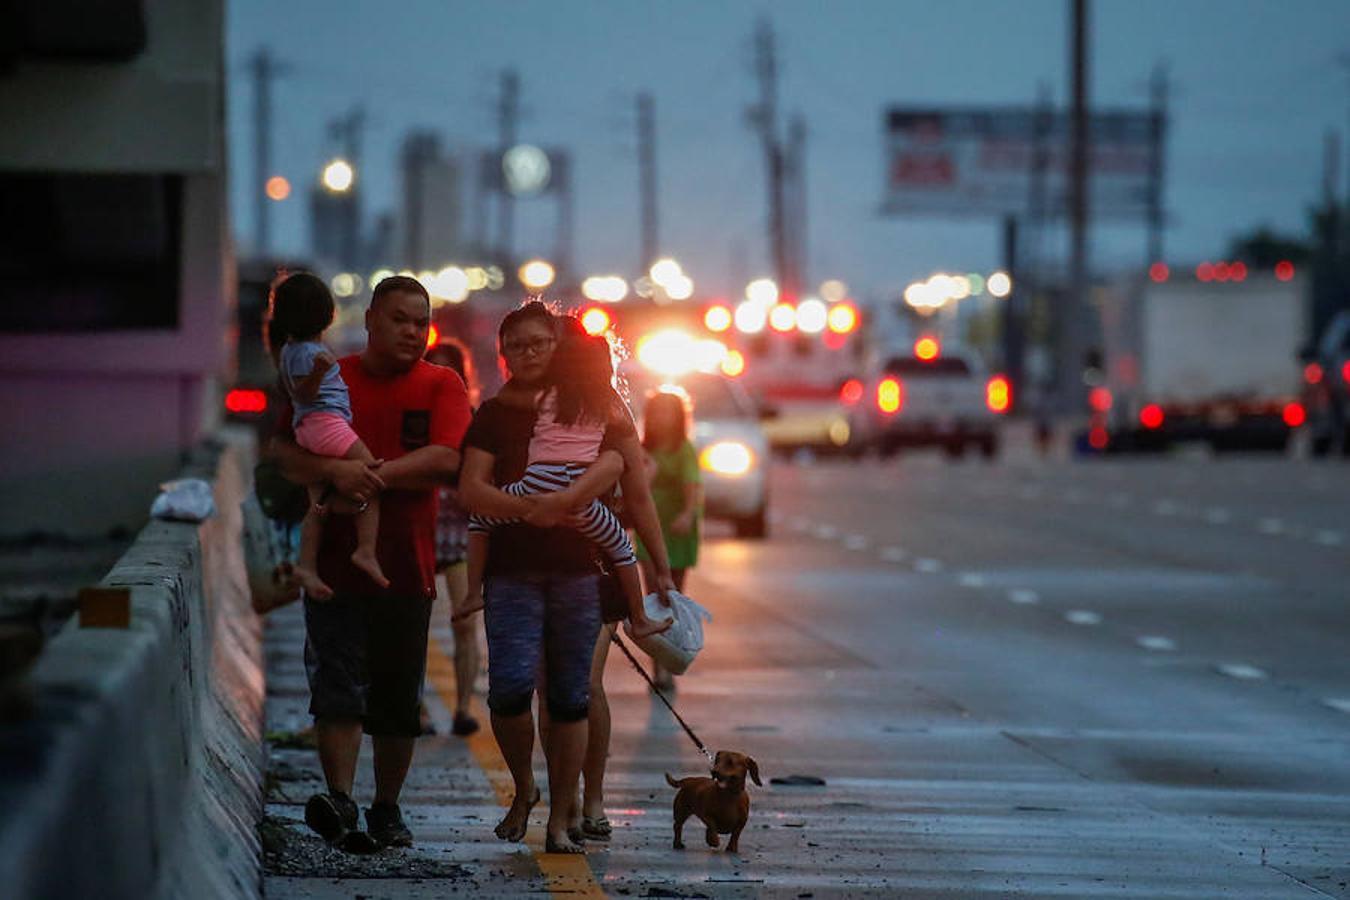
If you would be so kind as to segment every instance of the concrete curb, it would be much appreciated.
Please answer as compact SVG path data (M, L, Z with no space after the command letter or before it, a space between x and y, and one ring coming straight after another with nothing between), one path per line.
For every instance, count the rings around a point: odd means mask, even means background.
M262 721L263 679L260 623L250 608L243 562L241 502L248 491L253 447L245 433L229 432L224 440L199 447L184 474L213 480L218 515L201 525L152 521L102 582L132 588L132 622L128 630L84 629L71 620L49 644L29 678L35 714L0 730L0 883L13 897L257 897L262 875L255 826L262 814Z

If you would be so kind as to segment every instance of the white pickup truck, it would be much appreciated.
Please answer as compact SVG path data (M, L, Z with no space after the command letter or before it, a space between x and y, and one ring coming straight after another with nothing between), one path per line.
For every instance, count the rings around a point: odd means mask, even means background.
M938 447L953 458L962 456L969 449L976 449L988 459L998 455L1000 440L1000 417L1009 407L1008 381L1000 377L987 378L980 362L972 355L944 351L934 339L919 339L912 351L886 354L874 373L852 389L846 384L842 399L850 405L850 443L855 450L874 448L887 457L907 447Z

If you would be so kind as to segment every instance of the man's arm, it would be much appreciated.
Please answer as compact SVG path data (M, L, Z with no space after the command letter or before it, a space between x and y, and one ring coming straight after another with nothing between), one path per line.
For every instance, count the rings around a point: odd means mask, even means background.
M413 451L381 465L379 472L387 488L393 490L427 490L450 484L460 467L461 459L460 451L447 446L431 445Z
M459 501L470 513L499 518L524 518L534 508L531 500L506 494L492 483L494 456L481 448L467 445L464 450L464 458L459 481Z
M361 461L315 455L300 447L291 439L278 435L270 440L269 455L277 461L283 475L292 482L307 485L327 482L332 484L336 491L358 504L364 503L387 485L377 470L380 466L372 467Z

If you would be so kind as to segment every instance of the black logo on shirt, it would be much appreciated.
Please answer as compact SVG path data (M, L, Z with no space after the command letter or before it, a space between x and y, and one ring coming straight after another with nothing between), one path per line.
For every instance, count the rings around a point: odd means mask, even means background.
M404 410L402 417L400 440L402 447L409 451L427 446L429 442L431 419L431 410Z

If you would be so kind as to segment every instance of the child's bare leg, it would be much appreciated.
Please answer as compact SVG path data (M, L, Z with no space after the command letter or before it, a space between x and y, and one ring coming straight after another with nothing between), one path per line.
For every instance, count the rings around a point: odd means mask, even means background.
M295 581L302 587L309 598L320 601L330 599L333 592L317 575L317 554L321 535L322 517L316 507L321 491L320 486L310 486L308 490L311 504L302 523L301 538L298 560L292 570Z
M390 583L380 567L376 551L379 528L380 508L378 495L370 498L365 507L356 516L357 546L351 557L353 564L364 571L380 588L388 588ZM372 462L376 460L363 442L358 439L344 456L348 459L358 459L364 462Z
M467 588L463 605L452 615L452 622L460 621L483 609L482 582L489 545L489 533L480 531L469 531L467 542L466 571Z
M629 632L636 639L660 633L670 628L673 623L673 618L656 621L646 615L638 566L634 564L615 566L615 573L623 590L629 613Z

